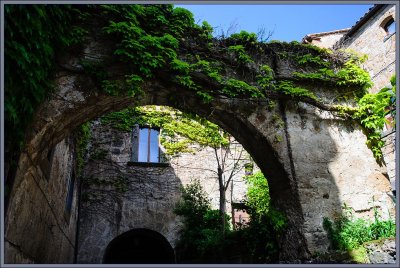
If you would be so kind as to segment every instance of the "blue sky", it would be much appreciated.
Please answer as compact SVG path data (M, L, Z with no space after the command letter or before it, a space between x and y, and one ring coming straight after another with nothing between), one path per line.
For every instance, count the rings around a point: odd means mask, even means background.
M216 27L214 35L220 35L221 29L226 33L229 27L233 24L235 32L242 30L257 33L260 28L264 28L266 32L273 31L273 35L269 40L291 41L295 40L300 41L306 34L330 31L352 27L358 19L365 14L372 5L361 4L359 5L348 5L344 4L338 5L274 5L270 4L256 5L234 4L226 5L206 5L195 4L191 5L175 5L190 10L194 15L196 23L201 23L204 19L214 27Z

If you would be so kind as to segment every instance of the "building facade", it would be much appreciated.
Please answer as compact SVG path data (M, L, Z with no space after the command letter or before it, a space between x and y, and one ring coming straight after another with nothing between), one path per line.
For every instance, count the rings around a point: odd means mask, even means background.
M136 125L132 126L132 131L125 132L114 128L98 119L91 123L91 136L88 155L84 170L81 198L77 263L108 263L104 257L110 245L116 243L114 239L124 236L133 230L146 230L145 234L155 232L166 239L172 249L176 247L182 225L182 219L173 212L182 195L181 188L196 181L200 182L205 192L211 200L212 209L219 209L219 189L217 173L218 168L214 148L194 144L190 147L190 151L169 157L165 155L165 149L159 146L159 134L162 129ZM232 208L231 203L238 203L243 202L246 193L245 174L245 165L251 161L249 154L238 143L231 141L225 162L225 176L229 176L231 171L235 173L226 193L227 204L227 213L231 214ZM233 217L243 222L247 216L238 210ZM137 237L144 234L139 231L131 237ZM152 238L145 236L144 240Z
M373 85L370 89L370 93L377 93L381 89L385 87L391 87L390 78L396 74L396 14L395 5L386 5L380 4L374 6L350 28L336 31L321 33L309 34L304 37L302 42L312 44L323 48L327 48L337 50L341 49L355 52L360 55L367 55L367 60L361 65L365 70L369 72ZM382 150L389 180L394 194L396 190L395 149L395 130L393 124L393 112L386 117L388 121L385 125L382 135L385 145ZM391 107L388 109L395 109L395 107Z

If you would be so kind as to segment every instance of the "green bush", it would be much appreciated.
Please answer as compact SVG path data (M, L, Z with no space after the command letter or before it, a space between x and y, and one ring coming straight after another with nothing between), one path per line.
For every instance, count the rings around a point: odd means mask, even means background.
M220 211L211 209L210 200L206 195L199 181L197 180L192 183L182 188L182 200L177 205L174 211L177 215L184 216L184 227L181 234L181 238L178 244L178 256L179 262L192 263L205 263L214 262L221 254L220 249L224 239L221 230L221 222ZM226 222L230 222L230 217L225 214ZM229 224L226 227L226 231L230 230Z
M355 219L352 214L347 211L347 212L337 219L332 222L331 220L325 217L323 221L323 227L328 232L328 236L331 241L332 249L347 250L355 249L361 246L365 242L390 237L394 237L396 234L396 227L395 223L392 219L382 220L376 210L374 221L369 221L362 219Z

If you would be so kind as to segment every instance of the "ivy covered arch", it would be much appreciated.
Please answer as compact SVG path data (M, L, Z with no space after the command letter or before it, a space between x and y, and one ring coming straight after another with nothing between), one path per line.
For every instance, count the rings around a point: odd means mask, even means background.
M212 37L212 27L206 23L201 26L195 25L191 12L168 5L89 5L85 6L61 7L47 6L61 19L60 10L68 15L63 20L65 39L63 50L55 51L54 62L49 63L49 69L55 71L55 76L44 77L39 83L47 84L46 77L56 86L52 94L44 90L38 102L32 104L33 122L18 125L24 132L25 145L19 157L6 217L6 236L12 234L12 221L10 215L14 215L22 185L30 173L40 168L38 163L46 157L49 149L83 123L111 111L117 111L129 106L150 105L163 105L198 114L219 125L237 139L251 155L269 180L271 199L273 204L289 217L289 228L281 238L281 259L289 261L307 258L309 254L302 228L304 221L293 166L288 148L288 136L278 122L287 123L285 115L286 103L300 103L332 113L339 118L350 119L356 115L355 100L363 95L371 84L368 74L357 65L361 59L341 52L336 53L308 45L275 42L259 43L255 34L240 32L220 41ZM19 103L10 101L6 107L9 117L6 121L12 128L13 110L18 117ZM79 19L71 28L68 22L72 17ZM25 69L9 79L18 79L18 75L23 76ZM54 40L48 39L48 45L55 49ZM8 83L10 90L18 86L14 83ZM44 15L40 18L44 24L48 18ZM280 136L280 143L275 141L277 132ZM10 9L9 16L18 11ZM31 89L29 83L22 91ZM10 30L19 31L18 25ZM9 136L10 144L16 143ZM28 67L31 61L25 60ZM34 90L42 90L40 86ZM9 58L10 62L17 59Z

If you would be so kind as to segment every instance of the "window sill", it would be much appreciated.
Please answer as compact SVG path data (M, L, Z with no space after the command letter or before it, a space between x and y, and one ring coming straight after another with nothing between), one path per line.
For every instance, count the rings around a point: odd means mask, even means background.
M394 35L395 35L396 32L392 32L394 33L389 34L384 37L383 42L385 42L389 39Z
M391 129L389 130L383 131L381 134L381 138L384 138L396 132L395 129Z
M130 166L134 166L147 167L170 167L170 163L165 163L149 162L134 162L130 161L126 163L128 164L126 165Z

